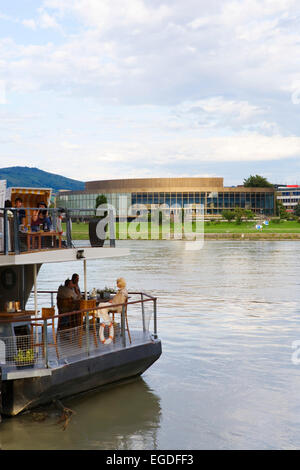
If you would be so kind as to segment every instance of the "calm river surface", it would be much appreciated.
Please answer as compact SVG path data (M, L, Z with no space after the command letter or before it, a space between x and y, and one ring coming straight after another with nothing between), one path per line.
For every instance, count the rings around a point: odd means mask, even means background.
M117 246L130 248L132 256L88 262L88 288L113 286L116 278L122 276L126 278L129 290L142 290L158 296L158 329L163 347L163 355L141 378L128 383L63 401L65 405L73 409L75 414L64 432L58 423L59 411L48 407L46 418L40 423L32 412L4 420L0 426L0 448L5 449L277 449L300 449L300 366L292 361L292 354L297 359L292 343L300 339L300 261L300 243L289 241L239 242L233 241L207 241L201 251L186 251L184 241L121 241ZM38 289L56 289L60 283L74 272L79 272L83 286L83 268L81 262L43 265L39 275Z

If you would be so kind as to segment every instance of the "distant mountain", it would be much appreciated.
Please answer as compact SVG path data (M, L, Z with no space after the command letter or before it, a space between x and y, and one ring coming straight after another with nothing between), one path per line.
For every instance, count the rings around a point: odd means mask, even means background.
M37 168L18 166L13 166L15 167L0 168L0 180L4 179L7 180L7 187L36 187L51 188L55 193L59 190L83 190L85 185L84 182L68 178L41 170Z

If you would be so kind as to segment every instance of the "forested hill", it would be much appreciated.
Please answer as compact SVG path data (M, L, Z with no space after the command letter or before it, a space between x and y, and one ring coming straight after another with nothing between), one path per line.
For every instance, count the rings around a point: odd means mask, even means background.
M84 182L72 179L59 175L51 173L35 168L23 166L13 166L15 167L0 168L0 180L7 179L7 187L35 187L52 188L53 191L64 190L80 190L84 189Z

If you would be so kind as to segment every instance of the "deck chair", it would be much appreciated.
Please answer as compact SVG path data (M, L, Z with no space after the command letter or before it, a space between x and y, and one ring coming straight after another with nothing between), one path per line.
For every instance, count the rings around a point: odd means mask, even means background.
M89 312L83 312L78 315L80 315L79 332L79 345L81 348L82 344L82 338L84 319L85 318L87 313L88 313L89 317L91 316L92 321L93 325L94 340L96 348L98 346L96 325L97 319L96 315L97 311L93 309L96 309L96 302L95 298L90 300L80 300L79 305L79 310L83 310L92 309L88 311Z
M57 303L58 311L59 315L77 310L79 310L79 302L71 298L61 298L63 299L58 298ZM58 322L58 331L62 330L74 328L79 325L80 321L80 314L72 315L59 317Z
M131 337L128 324L127 309L128 303L128 299L126 299L125 303L124 301L125 309L125 324L126 322L125 329L125 335L127 330L129 340L131 345ZM111 309L110 311L112 314L112 318L113 324L115 319L115 314L120 314L121 316L122 311L122 307L117 307L117 309L115 310ZM115 336L114 338L114 343L115 341Z
M32 348L36 347L37 346L44 346L44 322L40 321L34 322L31 323L31 334ZM52 331L53 343L48 342L48 346L55 346L56 350L57 358L59 359L58 347L57 346L54 317L55 315L55 307L50 307L48 308L42 308L42 318L43 320L47 319L48 320L47 325L52 327ZM39 327L43 328L42 329L42 343L36 343L34 342L35 338L36 328L38 328ZM44 357L44 348L42 348L43 354Z

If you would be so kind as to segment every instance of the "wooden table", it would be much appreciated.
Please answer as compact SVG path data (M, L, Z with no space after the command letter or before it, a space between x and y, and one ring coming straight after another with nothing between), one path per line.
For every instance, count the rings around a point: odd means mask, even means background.
M51 240L51 245L53 245L49 248L55 248L56 246L56 240L58 236L58 248L61 248L61 238L62 234L54 231L45 232L43 231L39 231L37 232L21 232L20 234L21 238L22 236L26 239L27 249L29 251L31 251L35 249L41 250L42 248L42 239L49 238L50 236Z
M12 312L0 311L0 320L8 320L12 321L23 320L23 319L28 321L32 315L35 315L35 310L23 310L16 312Z

